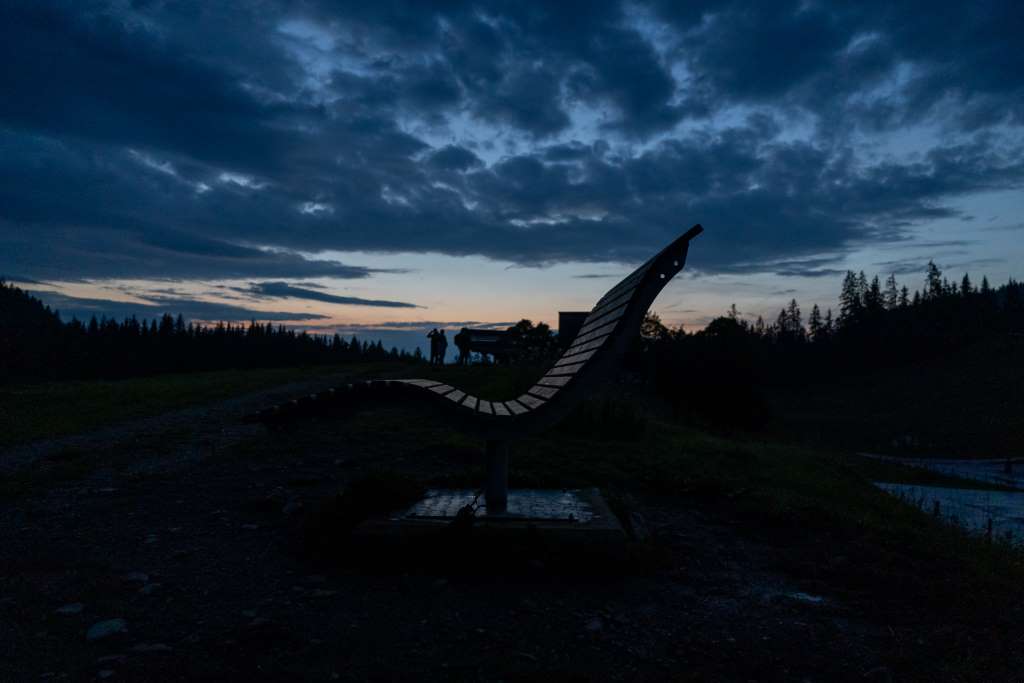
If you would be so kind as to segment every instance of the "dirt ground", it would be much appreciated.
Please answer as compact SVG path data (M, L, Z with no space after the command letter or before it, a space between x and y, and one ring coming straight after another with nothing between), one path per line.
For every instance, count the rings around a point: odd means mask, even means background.
M204 419L153 421L75 440L73 450L44 446L41 473L29 488L0 499L0 680L665 680L893 680L888 663L914 644L903 628L892 628L859 598L816 578L803 559L811 551L797 539L758 534L748 522L680 499L635 499L634 508L646 522L657 561L609 573L567 572L534 559L512 571L496 571L487 557L457 573L428 568L415 553L397 556L387 571L367 570L357 561L317 561L298 551L302 515L361 473L381 465L431 473L474 456L427 443L390 450L386 440L338 429L302 443L302 432L272 433L240 419L256 405L277 397L267 394L190 414Z

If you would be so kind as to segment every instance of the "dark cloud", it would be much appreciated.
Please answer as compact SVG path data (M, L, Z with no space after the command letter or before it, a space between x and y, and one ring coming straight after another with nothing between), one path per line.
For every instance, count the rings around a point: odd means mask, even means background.
M74 318L85 321L94 316L120 319L134 316L139 319L155 319L165 314L182 315L185 319L208 322L281 321L305 321L325 319L324 315L309 313L275 311L267 312L227 304L176 297L147 297L152 303L139 303L102 299L79 298L49 291L40 290L30 292L53 309L59 311L62 317L67 320Z
M847 272L843 269L827 267L834 265L841 259L837 256L828 256L765 262L737 263L726 268L722 271L736 274L757 273L766 272L785 277L833 277Z
M432 166L441 170L450 171L465 171L471 168L482 165L480 159L472 152L466 148L455 145L449 145L431 153L429 157L429 161Z
M709 226L696 269L825 277L836 270L807 260L821 254L841 254L866 240L904 242L916 224L939 218L964 218L951 201L971 193L1019 188L1024 181L1019 127L1024 121L1024 54L1016 45L1024 11L1015 3L892 3L586 2L483 4L472 2L236 2L229 8L201 2L111 4L55 1L5 3L0 11L0 270L34 278L366 278L369 268L301 256L322 250L427 251L458 255L478 254L529 265L566 261L637 261L696 221ZM873 154L872 134L906 135L920 150L914 154ZM915 137L915 125L941 130L938 138Z
M357 297L333 295L319 290L294 286L285 282L279 281L277 282L268 282L254 283L247 289L238 290L254 295L279 298L292 298L310 300L342 305L347 305L388 308L423 308L411 303L383 300L375 300Z

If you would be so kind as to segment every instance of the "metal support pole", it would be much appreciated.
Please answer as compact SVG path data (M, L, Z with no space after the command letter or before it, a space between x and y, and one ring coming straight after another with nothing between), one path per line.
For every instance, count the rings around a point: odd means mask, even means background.
M501 514L507 512L508 486L508 445L506 441L488 440L486 444L486 464L487 472L486 476L485 499L488 515Z

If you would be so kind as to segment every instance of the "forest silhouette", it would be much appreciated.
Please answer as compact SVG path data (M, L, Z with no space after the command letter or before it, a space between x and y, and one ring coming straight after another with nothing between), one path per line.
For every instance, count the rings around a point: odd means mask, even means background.
M764 424L770 414L764 397L766 387L798 387L821 382L840 382L850 377L931 361L952 354L965 353L983 339L1024 335L1024 286L1012 279L998 288L991 287L986 276L977 287L966 273L958 283L947 280L933 262L927 264L924 288L912 292L890 275L884 284L877 275L869 281L865 273L848 271L842 281L837 314L814 305L806 319L796 299L781 309L774 321L745 319L735 306L697 332L668 328L655 316L649 317L642 330L641 355L658 393L680 410L694 412L735 426L755 428Z
M822 311L815 303L806 318L796 299L781 309L775 321L745 318L735 306L697 332L665 326L655 314L649 315L625 364L635 370L646 370L658 392L677 407L725 413L742 424L755 427L765 412L756 386L799 383L898 366L959 351L986 337L1023 334L1024 328L1024 286L1013 280L993 289L985 277L976 287L966 273L959 282L948 281L934 263L928 262L924 288L912 292L890 275L883 284L878 276L869 280L864 273L847 272L841 284L838 312ZM173 372L328 364L368 361L422 362L422 352L385 348L382 343L330 335L318 335L266 323L202 325L166 314L155 320L97 318L67 321L26 291L0 280L0 382L62 379L119 378ZM520 362L541 362L558 352L555 334L545 325L524 320L509 329L521 349Z

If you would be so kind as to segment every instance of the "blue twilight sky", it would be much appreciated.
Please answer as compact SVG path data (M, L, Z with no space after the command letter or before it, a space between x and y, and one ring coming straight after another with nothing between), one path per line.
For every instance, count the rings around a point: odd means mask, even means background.
M506 324L524 317L556 323L558 310L584 310L631 267L697 221L708 229L693 246L689 266L654 306L668 323L699 326L734 302L745 315L772 317L788 299L834 307L842 272L853 267L919 287L924 263L933 258L951 277L988 275L994 283L1024 274L1024 49L1024 4L1017 2L466 2L170 1L7 0L0 7L0 270L70 316L181 313L194 320L274 320L312 330L359 334L410 347L433 324Z

